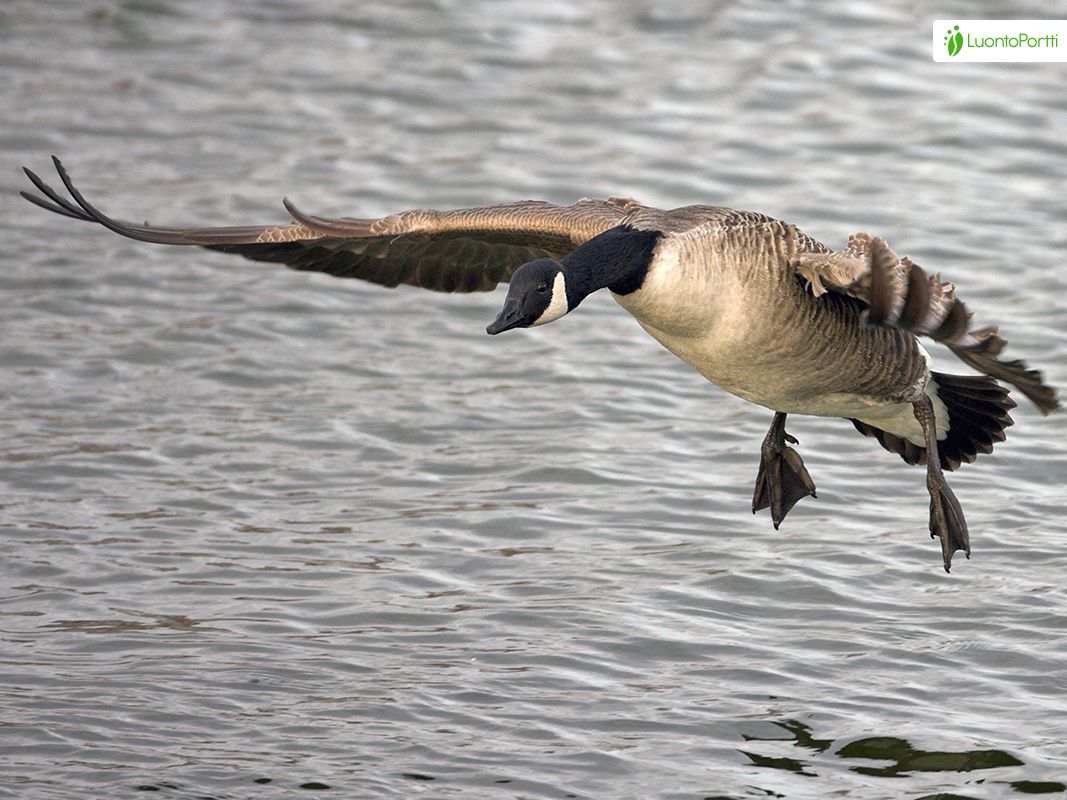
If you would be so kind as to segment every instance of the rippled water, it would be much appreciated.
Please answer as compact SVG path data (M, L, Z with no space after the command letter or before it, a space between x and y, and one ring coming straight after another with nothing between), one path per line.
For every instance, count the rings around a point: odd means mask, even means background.
M490 339L483 332L502 296L450 297L343 282L200 251L153 248L42 213L17 198L23 162L44 171L58 152L89 195L117 216L169 224L283 221L282 193L314 213L371 215L413 207L630 194L657 205L715 202L783 216L832 245L865 228L953 280L981 319L999 322L1013 350L1067 386L1067 109L1066 65L932 64L929 25L933 16L997 16L995 5L700 3L673 10L642 3L383 3L141 2L47 3L10 0L0 8L0 217L5 243L0 281L0 521L3 531L0 679L0 797L293 797L301 790L347 797L967 797L1059 796L1067 787L1067 539L1063 532L1066 423L1020 406L1007 445L950 478L969 516L975 555L946 576L926 531L925 477L836 420L792 419L820 496L797 507L779 532L747 510L768 413L723 394L672 359L604 296L554 326ZM1013 5L1017 17L1049 16L1050 4Z

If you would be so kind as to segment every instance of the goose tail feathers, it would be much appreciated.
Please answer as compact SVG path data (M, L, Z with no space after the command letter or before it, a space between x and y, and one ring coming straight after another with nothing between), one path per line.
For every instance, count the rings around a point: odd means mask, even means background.
M948 411L949 423L946 437L938 442L938 452L941 468L947 471L954 471L963 463L971 463L981 454L991 453L995 444L1006 440L1005 429L1014 423L1008 411L1016 406L1006 389L990 376L960 376L933 372L932 377L938 395ZM852 423L861 433L877 439L886 450L899 454L907 464L927 464L927 449L908 440L853 418Z

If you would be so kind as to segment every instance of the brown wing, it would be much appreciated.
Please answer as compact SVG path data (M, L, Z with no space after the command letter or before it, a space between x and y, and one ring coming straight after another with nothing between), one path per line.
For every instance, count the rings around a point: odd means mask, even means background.
M377 219L321 218L299 212L288 200L283 201L294 222L277 225L204 228L170 228L116 221L92 206L74 186L58 158L52 157L58 174L74 202L65 198L26 168L25 173L44 198L28 192L21 193L26 200L62 216L97 223L127 238L162 244L200 246L261 261L282 263L297 270L324 272L338 277L356 278L391 287L406 284L443 292L487 291L508 280L516 267L540 257L560 258L591 237L621 223L638 205L630 200L583 200L566 207L538 201L526 201L490 207L445 211L415 210Z
M793 263L797 273L809 282L812 293L817 297L829 291L850 296L867 305L867 322L901 328L920 336L927 336L948 346L956 356L979 371L1014 385L1045 414L1059 408L1055 389L1044 383L1040 372L1030 369L1022 360L1002 361L997 357L1007 344L994 325L972 330L969 323L972 315L955 295L955 286L941 280L939 275L930 275L908 258L899 258L882 239L860 233L852 235L845 249L833 252L800 252Z

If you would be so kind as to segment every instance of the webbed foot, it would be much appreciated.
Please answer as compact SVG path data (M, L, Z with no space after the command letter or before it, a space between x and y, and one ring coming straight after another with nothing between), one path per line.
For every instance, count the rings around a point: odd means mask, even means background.
M928 487L930 494L930 518L929 522L931 537L940 537L945 572L950 571L952 557L955 551L962 550L969 559L970 549L968 528L959 502L943 477L928 478Z
M761 460L756 480L752 507L754 512L770 507L773 525L777 530L787 514L798 501L806 496L817 497L815 486L798 452L785 443L798 444L797 439L784 431L786 414L777 411L774 420L761 448Z
M929 524L931 537L940 537L945 572L950 572L952 557L955 551L962 550L970 558L970 550L968 529L960 504L945 479L940 464L936 434L936 426L934 410L930 399L925 394L912 403L914 415L923 429L927 454L927 485L930 496L930 515Z

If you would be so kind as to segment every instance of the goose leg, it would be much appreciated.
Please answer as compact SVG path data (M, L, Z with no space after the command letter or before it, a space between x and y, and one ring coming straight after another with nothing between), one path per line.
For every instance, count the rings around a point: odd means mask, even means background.
M789 511L800 499L809 495L816 498L815 486L796 450L786 445L786 441L796 445L798 440L785 431L786 413L776 412L771 426L762 444L761 459L756 481L752 507L754 512L770 507L773 524L776 530Z
M941 468L937 442L935 416L931 400L926 394L913 403L913 413L923 429L927 454L927 485L930 496L930 525L931 537L940 537L945 571L950 571L952 555L956 550L963 550L969 559L970 555L968 528L958 501L945 479Z

